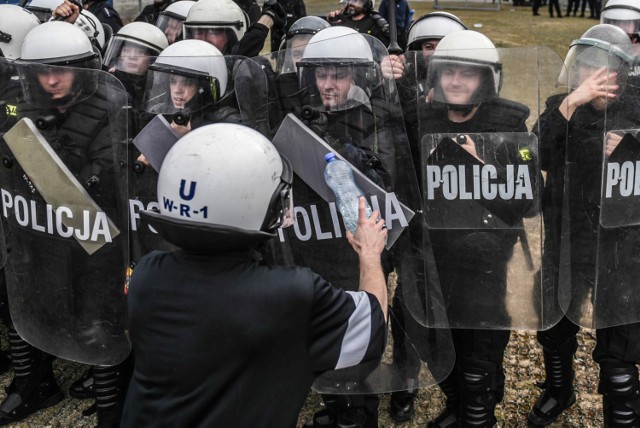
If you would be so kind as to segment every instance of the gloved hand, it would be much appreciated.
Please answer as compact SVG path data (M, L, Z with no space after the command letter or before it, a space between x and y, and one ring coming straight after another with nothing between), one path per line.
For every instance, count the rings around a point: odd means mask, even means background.
M283 8L277 1L271 0L266 0L262 8L261 14L269 16L274 22L274 28L283 28L286 23L287 16L286 12Z

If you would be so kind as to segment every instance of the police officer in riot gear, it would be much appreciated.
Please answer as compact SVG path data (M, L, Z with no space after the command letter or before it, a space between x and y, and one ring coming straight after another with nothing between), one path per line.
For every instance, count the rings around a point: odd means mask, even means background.
M376 212L365 220L364 200L360 201L360 218L356 235L346 235L358 254L361 272L360 291L348 292L335 288L307 268L262 265L256 250L277 236L276 231L282 225L291 224L291 168L266 138L252 129L237 124L213 124L195 130L178 141L169 152L160 171L158 186L159 212L144 212L144 216L163 237L181 248L174 252L152 252L141 259L134 270L129 289L129 329L136 357L136 364L122 419L122 427L146 426L160 421L173 426L293 426L312 382L320 374L337 366L346 367L380 357L384 345L386 309L386 286L380 260L386 234ZM349 334L357 334L351 344L356 347L355 358L345 358L343 342ZM368 336L358 334L351 328L356 325ZM241 173L250 164L253 174ZM273 393L276 386L287 396Z
M340 9L329 12L327 19L332 26L344 26L355 30L360 33L370 35L377 38L386 46L389 44L390 39L389 24L374 8L373 4L373 0L342 0L344 7Z
M451 329L456 355L454 370L439 384L447 398L445 410L428 426L437 427L469 426L492 427L496 421L494 410L503 397L504 387L503 354L509 340L509 317L504 302L507 283L506 268L517 240L517 230L510 228L480 228L485 211L482 204L473 205L474 209L462 211L455 209L455 201L432 202L427 218L428 233L432 244L435 262L449 318L455 320L473 314L475 321L469 324L493 326L492 330L469 327ZM426 138L428 134L460 134L456 142L445 139L427 156L456 164L471 162L490 163L501 169L503 164L524 162L518 155L518 147L506 138L491 150L479 148L484 142L472 133L527 133L525 122L530 112L526 106L499 97L502 80L502 64L494 45L485 35L469 30L451 32L440 40L432 55L427 85L431 88L429 103L420 118ZM494 210L518 213L512 221L516 223L534 202L530 201L504 199ZM469 226L448 227L452 215L461 223ZM438 219L446 225L441 227L434 226ZM491 302L482 303L488 292ZM528 175L535 181L535 172L531 171Z
M173 3L160 13L155 23L156 26L164 32L170 45L182 39L183 24L188 15L189 9L197 2L189 0L182 0Z
M29 31L39 25L39 20L32 12L15 5L0 5L0 136L15 124L17 117L17 105L21 91L17 72L11 62L20 57L22 42ZM8 307L7 290L4 270L0 270L0 317L6 326L12 326ZM3 351L0 355L0 373L9 370L9 360ZM16 329L10 328L10 337L17 337Z
M400 118L386 111L381 93L380 78L369 41L352 29L338 26L320 30L308 42L301 58L296 65L298 71L300 104L299 114L311 130L375 183L384 189L391 189L394 183L395 161L393 129L394 119ZM294 262L304 265L321 272L335 285L347 289L353 289L357 276L349 249L340 240L334 239L302 241L289 229L285 241L295 255ZM377 427L378 395L322 395L327 408L315 414L313 420L308 422L306 426L321 427L353 426L362 427ZM331 224L331 214L326 202L303 180L296 178L294 185L297 204L318 211L319 222ZM384 259L385 276L391 271L389 256L385 252ZM396 123L402 129L401 119Z
M190 9L184 24L184 38L203 40L213 45L223 53L251 57L257 56L263 48L269 30L274 26L282 26L287 15L278 3L271 4L264 2L260 17L257 22L251 24L247 15L238 5L231 0L207 0L199 1Z
M123 24L120 16L116 10L104 0L86 0L82 3L84 9L94 14L104 25L108 25L112 32L112 33L116 33L122 28Z
M111 40L103 61L103 67L117 77L124 85L132 99L135 108L140 109L146 83L147 70L156 57L168 46L167 38L161 30L154 25L142 22L133 22L122 27Z
M601 23L614 25L621 28L626 32L633 43L640 43L640 6L635 2L631 0L609 0L601 11L600 20Z
M83 30L94 46L103 54L112 35L113 34L108 34L101 22L97 18L97 17L87 10L81 11L74 24Z
M590 298L595 300L594 279L596 247L612 240L619 245L623 243L618 232L633 237L634 228L604 230L600 225L600 196L603 144L603 134L610 130L638 128L637 102L625 91L630 64L630 41L624 30L608 24L600 24L591 28L571 44L558 84L568 87L569 94L552 96L547 101L545 111L540 117L536 131L540 133L542 169L547 171L543 197L543 213L545 222L544 267L548 270L547 277L556 282L559 289L570 287L571 299L565 311L567 315L554 327L538 333L538 340L543 348L546 377L543 392L531 410L528 419L535 426L548 426L575 403L573 359L576 351L578 326L573 321L580 317L581 308ZM600 366L600 380L598 391L603 395L605 427L637 427L640 422L640 389L636 365L640 359L638 323L596 330L597 342L593 357ZM565 260L561 246L561 237L564 245L569 245L570 260ZM624 251L616 252L623 262L632 256ZM609 132L607 139L619 143L621 137ZM598 315L594 304L594 326ZM570 280L559 281L561 276Z
M100 58L84 33L76 26L63 22L47 22L35 28L24 38L18 67L25 99L18 104L18 118L28 118L41 124L41 133L66 162L67 168L77 174L77 180L93 188L88 191L97 202L104 204L115 204L113 193L105 192L103 186L107 186L115 192L114 182L111 178L113 159L110 154L113 135L109 132L108 119L112 108L108 102L108 92L98 81ZM102 278L115 278L110 286L117 285L123 250L117 244L104 249L101 257L84 261L71 267L71 260L64 257L58 260L57 266L67 266L72 275L49 271L45 272L33 271L25 278L25 255L35 251L40 253L32 256L44 261L51 257L46 251L55 251L56 257L66 253L67 247L60 241L45 234L37 239L53 239L52 244L40 242L37 248L26 242L10 242L15 249L7 267L7 281L11 291L13 317L20 312L21 324L19 330L27 329L31 341L49 344L54 337L43 337L39 331L29 331L31 321L42 329L38 316L47 317L50 313L33 314L34 318L24 318L20 289L15 287L15 281L53 281L45 287L54 292L60 285L57 281L65 282L64 287L76 287L79 278L84 278L82 287L88 290L95 285L93 273L103 268ZM10 352L15 353L13 359L15 370L7 399L0 406L0 423L10 423L24 418L36 410L55 404L63 398L51 370L52 357L29 345L12 330L10 341ZM118 368L101 366L99 370L102 383L96 382L101 393L96 396L99 426L113 426L119 418L118 401L123 396L118 394ZM19 167L17 161L6 161L4 175ZM13 231L11 236L22 236L23 231L9 219L9 225ZM77 339L84 334L103 334L101 327L93 323L93 333L81 332ZM116 338L116 322L113 330L97 339L96 343L107 337ZM10 179L7 186L21 193L21 185ZM113 351L115 343L105 344L110 349L102 350L103 357ZM83 329L82 323L90 321L92 314L86 313L90 317L74 320ZM74 261L82 260L84 249L74 255ZM5 159L11 159L9 148L3 147ZM51 308L67 300L63 298L59 302L47 301ZM46 310L34 300L34 310ZM123 352L128 353L129 346L125 339ZM58 312L60 320L71 314ZM70 349L66 348L59 353L65 356ZM77 244L74 239L71 246L77 250ZM82 317L86 314L80 310L76 314ZM78 299L78 309L84 304ZM71 331L63 340L73 336ZM115 305L108 310L118 311ZM41 197L34 193L33 199ZM108 287L105 283L97 286ZM114 90L109 96L115 96Z

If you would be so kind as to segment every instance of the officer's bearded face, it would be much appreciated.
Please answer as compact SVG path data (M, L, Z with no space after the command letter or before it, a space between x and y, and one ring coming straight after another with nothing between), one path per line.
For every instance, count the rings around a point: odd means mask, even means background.
M197 90L197 85L193 80L183 76L175 75L171 75L169 79L171 99L175 108L182 109L194 96Z
M349 0L346 10L347 13L352 16L357 16L363 13L364 9L364 0Z
M44 90L46 92L50 95L52 100L59 100L71 95L75 76L73 70L65 69L53 68L46 71L37 73L37 76L39 83Z
M474 94L479 90L482 82L481 70L476 67L461 65L445 65L442 70L440 80L445 101L450 104L457 105L465 105L470 104Z
M315 78L317 87L324 107L328 110L335 110L347 104L349 91L354 84L353 75L352 70L348 67L319 67L315 69Z

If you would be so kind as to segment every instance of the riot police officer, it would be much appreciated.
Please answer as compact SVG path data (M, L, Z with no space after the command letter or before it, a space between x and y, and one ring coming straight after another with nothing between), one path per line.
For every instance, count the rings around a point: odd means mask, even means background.
M195 3L195 1L187 0L182 0L171 4L163 11L159 15L155 23L156 26L164 32L170 45L182 39L183 24L188 15L189 10Z
M111 39L103 60L103 67L118 78L124 85L132 99L135 108L139 110L146 83L147 70L156 57L168 46L167 38L161 30L152 24L141 22L133 22L121 28Z
M24 229L9 218L10 243L15 249L6 268L12 316L17 330L23 332L28 340L44 350L60 357L105 364L99 370L101 377L96 383L101 393L96 396L99 422L102 426L110 426L119 419L118 400L118 376L114 364L123 360L128 354L130 348L123 329L118 332L118 310L125 308L121 289L122 248L118 238L104 248L101 257L91 258L83 245L92 245L87 241L80 244L73 238L68 242L45 233L26 239ZM108 99L117 100L119 85L111 86L100 80L100 58L87 37L77 26L63 22L48 22L32 29L23 41L18 68L24 97L17 107L18 117L32 120L39 124L42 137L66 166L67 170L82 184L95 204L112 207L117 205L117 176L111 151L115 144L126 142L126 121L112 133L109 124L117 125L117 112L126 105L126 97L119 99L124 104L110 105ZM52 357L29 345L14 333L11 340L15 373L7 398L0 406L0 422L7 423L22 419L36 410L55 404L63 398L55 381L51 367ZM7 160L3 174L10 192L17 198L30 195L34 207L52 196L51 191L34 185L39 179L34 170L28 173L31 186L26 190L22 182L14 180L16 174L27 178L28 162L15 153L15 148L2 147L3 154ZM80 287L90 295L97 290L104 307L93 307L85 294L73 296L75 311L69 311L69 298L52 299L41 295L42 299L29 299L30 309L24 306L24 293L33 288L33 283L47 284L46 289L54 294ZM34 256L49 268L25 270ZM5 141L16 141L8 135L17 127L28 122L21 121L5 135ZM110 218L117 222L124 217L110 210ZM51 272L51 262L62 270ZM80 331L72 332L69 325L76 325ZM99 348L100 356L96 357L94 345ZM59 335L60 329L68 331L66 335ZM76 346L79 340L84 346ZM68 255L59 259L60 254Z
M486 227L498 217L510 225L516 225L534 205L534 200L499 199L496 206L489 207L482 202L471 201L469 206L459 196L427 201L427 231L433 247L433 255L449 319L456 356L453 372L439 384L447 398L445 410L428 426L434 427L471 426L492 427L496 421L494 412L504 393L503 354L509 340L510 317L506 308L507 266L518 238L517 226ZM536 177L531 165L518 155L520 147L516 143L517 133L526 133L527 106L499 97L503 77L501 60L495 46L485 35L469 30L451 32L440 40L431 57L427 85L431 90L428 104L420 116L423 139L423 157L420 163L431 162L436 169L444 165L491 164L500 171L512 164L524 164L529 178L535 183ZM457 142L445 137L436 137L442 134L460 134ZM437 146L429 148L424 145L434 134ZM491 134L496 133L509 133L493 141Z
M280 5L264 3L260 17L257 22L251 24L247 15L238 5L231 0L207 0L200 1L190 9L184 24L184 38L203 40L213 45L223 53L251 57L257 56L263 48L269 30L274 26L282 26L286 18L286 14Z
M312 382L321 373L339 367L346 367L380 357L384 346L386 307L386 286L380 260L386 234L376 212L366 220L364 201L360 202L360 217L356 234L347 236L358 255L361 272L360 291L348 292L334 288L320 276L305 268L261 265L256 250L277 236L276 229L291 222L291 168L267 139L252 129L237 124L213 124L195 130L178 141L168 153L159 175L158 186L159 213L149 212L143 214L159 233L181 249L174 252L152 252L141 259L134 271L129 290L129 328L136 356L136 364L122 420L123 427L145 426L160 421L171 426L228 426L241 427L294 425ZM354 346L353 352L344 353L344 341L355 333L349 344ZM358 334L351 328L357 325L364 334ZM252 174L244 174L247 165L251 165ZM274 387L282 389L282 394L274 394Z
M327 14L327 19L332 26L344 26L355 30L360 33L372 36L378 39L386 46L390 43L389 23L374 9L373 0L342 0L341 2L345 6L341 9L332 11Z
M550 97L536 127L541 143L541 168L547 172L543 198L543 211L545 223L544 266L548 271L547 277L556 282L559 294L571 296L565 307L566 316L555 327L538 333L538 340L543 348L546 378L543 392L534 405L528 418L536 426L547 426L575 403L573 359L578 345L576 335L583 316L582 306L588 303L594 311L586 325L597 328L599 321L606 322L596 308L596 256L598 246L612 239L621 246L623 242L615 229L608 232L600 227L600 192L604 133L611 130L621 130L638 127L636 100L625 91L630 64L630 41L623 29L607 24L600 24L591 28L571 44L558 83L568 88L569 93ZM639 361L637 324L597 330L597 344L592 357L600 364L600 382L598 390L604 397L605 426L625 427L638 426L638 374L634 364ZM627 260L628 254L611 249L609 256L619 254L622 260ZM609 132L607 139L619 143L621 137ZM618 229L631 237L634 229ZM609 273L612 278L617 278L612 264ZM617 294L625 292L619 284ZM561 246L567 245L568 251L561 251Z

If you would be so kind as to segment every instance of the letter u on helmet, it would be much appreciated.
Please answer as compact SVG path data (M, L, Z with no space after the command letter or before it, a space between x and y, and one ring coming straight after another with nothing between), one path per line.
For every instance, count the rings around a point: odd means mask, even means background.
M480 86L465 105L476 105L484 101L498 97L502 83L502 66L497 49L491 40L482 34L471 30L463 30L451 33L445 36L439 43L430 59L429 74L427 80L428 87L434 89L433 101L448 104L443 92L441 82L442 72L447 68L453 66L471 67L480 70L482 78Z
M201 127L189 133L178 141L167 154L159 173L157 192L161 213L152 215L155 220L152 224L166 239L183 248L199 251L218 251L246 247L274 237L290 204L290 194L292 171L287 161L281 157L271 142L257 131L238 124L220 123Z

